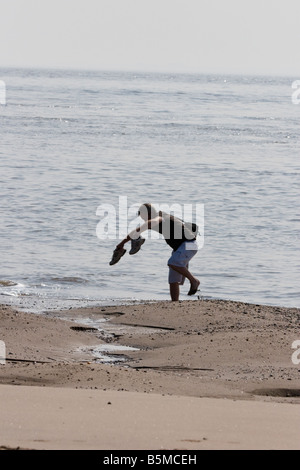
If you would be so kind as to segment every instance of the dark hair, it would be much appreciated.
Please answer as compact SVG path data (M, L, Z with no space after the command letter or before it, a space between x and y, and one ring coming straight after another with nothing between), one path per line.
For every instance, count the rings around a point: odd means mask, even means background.
M149 203L145 203L141 205L138 211L138 215L140 215L142 213L145 215L147 212L147 216L148 220L151 219L157 215L157 212L155 208Z

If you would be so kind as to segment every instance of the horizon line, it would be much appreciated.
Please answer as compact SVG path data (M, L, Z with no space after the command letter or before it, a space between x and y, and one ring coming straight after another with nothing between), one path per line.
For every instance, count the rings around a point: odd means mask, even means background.
M215 76L219 75L234 76L262 77L291 78L296 79L300 74L296 75L289 72L284 73L274 72L259 72L225 71L207 71L185 70L166 69L166 70L155 68L150 69L122 68L107 67L99 68L73 66L51 65L0 65L0 70L6 69L13 70L21 69L25 70L58 71L86 72L97 73L119 73L164 75L168 74L181 75L197 75L201 76L210 75Z

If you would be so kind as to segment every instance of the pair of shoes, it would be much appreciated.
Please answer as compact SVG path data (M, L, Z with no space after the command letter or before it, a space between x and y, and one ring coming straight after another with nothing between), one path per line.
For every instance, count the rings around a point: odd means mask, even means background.
M131 249L129 252L130 255L136 254L144 243L145 239L141 237L139 237L139 238L135 240L131 240ZM114 250L112 258L109 264L109 265L113 265L117 263L126 252L126 249L122 248L123 249L116 249Z
M200 281L198 281L196 285L193 288L192 285L187 295L191 296L192 295L196 294L199 289L200 283Z
M140 237L139 238L135 240L133 238L131 241L131 250L129 252L130 255L136 254L140 249L143 244L144 244L145 240L144 238Z
M126 252L126 249L122 248L124 249L116 249L114 250L112 258L109 264L109 265L113 265L117 263L120 259Z

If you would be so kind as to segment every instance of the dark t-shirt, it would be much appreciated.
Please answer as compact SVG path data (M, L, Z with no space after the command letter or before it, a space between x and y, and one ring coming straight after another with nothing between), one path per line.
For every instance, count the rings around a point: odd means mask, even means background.
M175 251L176 251L183 242L196 240L195 234L191 229L184 225L183 221L171 215L164 212L159 212L159 216L163 219L158 226L151 228L163 235L167 244Z

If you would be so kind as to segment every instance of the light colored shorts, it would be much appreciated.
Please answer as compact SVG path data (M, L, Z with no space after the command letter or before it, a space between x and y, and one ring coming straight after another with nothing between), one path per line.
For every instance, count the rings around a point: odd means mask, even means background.
M169 273L169 284L174 283L178 283L183 286L185 277L171 268L170 265L172 265L180 267L184 267L188 268L190 260L197 254L198 249L197 240L193 241L183 242L177 250L172 252L172 256L168 259Z

